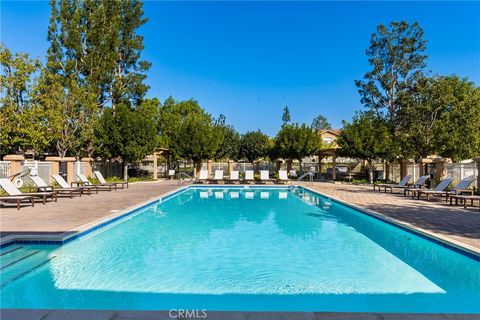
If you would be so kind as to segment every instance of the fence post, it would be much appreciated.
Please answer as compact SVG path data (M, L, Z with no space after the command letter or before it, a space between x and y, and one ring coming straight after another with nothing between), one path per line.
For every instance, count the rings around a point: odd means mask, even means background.
M93 163L94 159L93 158L85 157L83 158L81 158L81 162L83 162L85 167L85 175L88 177L92 177L93 175Z
M20 172L21 166L21 164L25 159L23 155L7 155L5 156L4 157L4 161L10 161L11 165L10 166L10 175L12 175Z
M477 167L477 188L480 189L480 157L477 157L473 160L475 160Z

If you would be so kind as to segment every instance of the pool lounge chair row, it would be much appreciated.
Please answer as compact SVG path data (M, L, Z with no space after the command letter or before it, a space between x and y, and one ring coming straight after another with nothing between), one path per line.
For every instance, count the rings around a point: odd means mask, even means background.
M225 182L230 183L238 183L242 182L247 183L255 183L254 170L246 170L244 179L242 181L239 176L239 171L231 171L230 175L228 178L224 176L223 170L215 170L214 177L210 178L207 170L200 170L199 176L196 180L197 183L209 183L207 182L221 183ZM271 179L268 170L260 170L260 183L286 183L290 181L287 175L287 170L279 170L278 172L279 176L278 179Z
M39 176L29 176L30 180L34 183L37 189L37 192L32 192L24 193L17 188L10 179L6 178L0 179L0 187L9 195L0 197L0 202L15 203L19 211L21 203L27 202L33 207L37 198L41 199L43 204L46 204L47 200L50 199L56 202L59 194L67 194L71 198L76 195L80 196L86 193L91 194L94 190L98 195L98 191L103 190L109 191L116 190L121 187L122 189L126 186L128 189L128 182L117 182L107 183L100 171L93 171L100 183L98 184L93 184L82 174L77 174L77 178L81 181L72 183L73 187L69 185L61 175L52 175L52 177L60 187L56 189L49 185Z
M386 193L388 188L392 194L394 190L403 190L404 197L410 195L414 199L420 199L424 195L426 200L429 200L431 196L445 196L446 202L452 204L454 199L457 205L460 200L466 208L468 200L473 206L473 202L479 200L479 210L480 208L480 196L475 196L472 189L469 188L471 184L476 180L472 177L462 179L459 183L452 188L447 189L453 182L456 178L452 177L448 177L440 181L434 188L430 189L424 188L425 182L429 179L429 175L422 176L409 186L408 182L412 179L411 175L408 175L403 178L401 182L395 185L383 184L374 185L374 190L377 189L381 192L382 188Z

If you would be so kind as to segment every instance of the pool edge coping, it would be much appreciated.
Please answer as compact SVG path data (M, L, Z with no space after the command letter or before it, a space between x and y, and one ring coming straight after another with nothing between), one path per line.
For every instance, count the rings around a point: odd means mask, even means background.
M150 205L158 201L165 201L177 194L192 187L197 188L230 188L234 187L240 189L259 188L286 188L299 187L324 197L378 219L386 223L388 223L444 246L451 250L458 251L480 262L480 249L474 247L468 244L448 238L389 217L379 212L361 207L357 205L349 203L336 197L328 195L304 185L291 183L279 185L259 184L240 185L238 184L218 184L214 185L202 184L192 184L184 185L162 194L121 210L111 213L111 214L80 226L76 230L66 231L57 235L41 234L18 234L6 236L0 240L0 249L15 244L53 244L62 245L93 232L99 229L131 215L145 207Z

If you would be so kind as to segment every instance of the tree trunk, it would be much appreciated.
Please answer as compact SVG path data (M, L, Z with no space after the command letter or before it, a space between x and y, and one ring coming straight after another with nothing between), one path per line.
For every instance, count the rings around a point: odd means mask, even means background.
M123 179L126 181L128 181L128 167L129 163L128 161L124 161L123 164L124 164L123 171Z
M195 178L198 178L201 170L202 168L202 160L199 160L195 161L194 159L195 174Z
M287 172L289 175L292 169L292 159L288 159L286 160L287 166Z
M367 160L367 166L369 181L369 183L373 183L373 169L372 162L371 160Z

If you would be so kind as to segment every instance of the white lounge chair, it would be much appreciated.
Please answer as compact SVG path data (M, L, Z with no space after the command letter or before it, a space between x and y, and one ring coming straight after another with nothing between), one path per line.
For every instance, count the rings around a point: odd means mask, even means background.
M452 177L448 177L439 182L439 184L432 189L417 188L413 188L409 189L409 193L412 193L412 199L413 197L414 199L417 194L417 199L420 199L420 195L425 191L429 191L429 192L433 191L437 192L439 191L443 191L453 182L454 178ZM429 197L430 193L427 193L427 201Z
M43 204L47 204L46 203L47 198L50 198L56 202L57 200L57 193L54 191L44 192L24 193L22 192L17 188L15 186L8 178L1 178L0 181L0 187L10 196L16 197L27 196L25 197L31 196L42 199ZM8 196L1 200L3 201L7 200Z
M287 171L285 170L279 170L278 172L279 176L277 180L277 183L286 183L290 181L287 175Z
M274 180L270 179L269 175L269 171L267 170L261 170L260 173L260 181L263 183L265 183L273 181Z
M200 182L204 183L208 181L208 171L206 170L201 170L199 174L199 176L196 180L196 182Z
M58 175L52 175L52 177L58 184L62 189L67 189L74 188L76 187L71 187L65 180L62 176ZM90 193L91 195L91 190L95 190L98 195L98 186L94 185L81 185L77 187L83 191L81 192L87 191L89 195Z
M94 173L95 175L102 185L114 184L116 188L117 189L120 184L122 190L123 189L124 189L125 184L128 189L128 181L113 182L109 183L107 182L100 171L94 171Z
M231 170L230 175L227 181L230 183L238 183L239 181L239 171L232 171Z
M386 194L388 188L392 191L390 192L393 193L393 189L402 189L406 187L407 187L408 182L411 180L412 176L411 175L407 175L397 184L374 184L373 188L375 192L375 190L377 187L380 193L381 191L381 190L383 187Z
M78 187L76 189L75 187L67 188L55 189L51 186L47 185L47 184L41 177L37 176L29 176L29 177L34 183L37 187L37 190L41 192L49 192L54 191L58 193L59 194L69 194L70 198L73 198L73 196L76 192L80 197L82 194L82 189Z
M112 189L118 190L116 184L112 183L102 184L103 183L97 184L92 184L87 178L87 177L82 174L77 174L77 176L80 181L81 182L74 182L79 186L97 186L98 190L103 190L112 191Z
M223 178L224 174L223 170L215 170L214 177L211 181L216 182L214 183L218 183L223 182Z
M245 173L245 180L244 178L245 183L255 182L253 181L255 181L254 176L254 171L252 170L246 170Z

